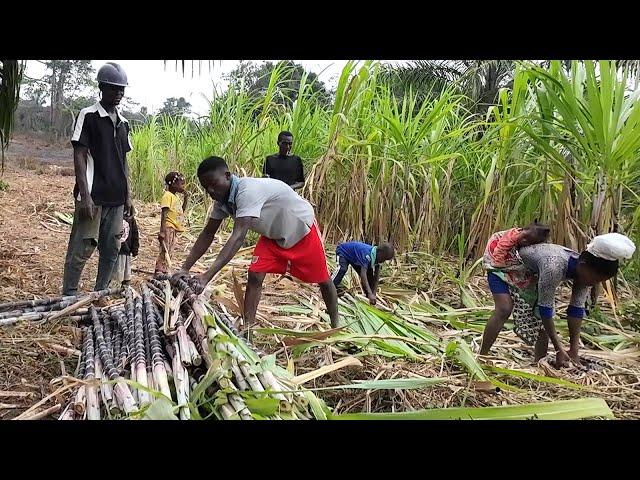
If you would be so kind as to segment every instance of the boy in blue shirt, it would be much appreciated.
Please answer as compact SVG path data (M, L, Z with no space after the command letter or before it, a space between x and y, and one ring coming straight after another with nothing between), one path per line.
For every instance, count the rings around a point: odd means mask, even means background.
M376 301L376 292L379 279L380 264L394 258L394 248L392 244L387 242L383 243L378 246L374 246L360 242L353 241L339 244L336 249L338 268L331 278L337 289L340 285L345 274L350 266L359 274L363 290L371 305L375 305Z

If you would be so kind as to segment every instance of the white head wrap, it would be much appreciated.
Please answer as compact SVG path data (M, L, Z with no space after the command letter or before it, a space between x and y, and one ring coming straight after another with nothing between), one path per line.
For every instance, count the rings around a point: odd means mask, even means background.
M627 236L617 233L609 233L597 236L587 245L586 250L596 257L611 261L626 259L630 259L634 253L636 248L635 244Z

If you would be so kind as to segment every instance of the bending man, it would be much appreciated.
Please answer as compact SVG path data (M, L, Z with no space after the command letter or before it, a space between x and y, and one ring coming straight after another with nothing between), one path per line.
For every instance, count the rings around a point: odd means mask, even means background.
M234 256L241 247L249 229L262 235L255 248L252 262L248 274L248 280L244 302L244 318L248 328L254 321L266 273L284 274L289 269L291 274L303 282L319 284L333 327L338 326L337 292L328 272L325 253L312 206L282 181L266 178L238 177L231 174L225 161L219 157L209 157L202 161L198 168L198 177L202 186L215 202L207 223L192 248L178 275L185 275L194 264L209 248L222 221L230 216L234 219L233 232L208 271L197 277L200 293L206 285Z

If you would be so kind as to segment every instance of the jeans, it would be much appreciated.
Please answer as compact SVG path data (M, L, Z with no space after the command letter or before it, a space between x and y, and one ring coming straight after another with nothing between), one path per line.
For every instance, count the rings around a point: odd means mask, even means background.
M123 205L113 207L97 206L92 220L80 215L80 202L76 201L72 228L69 240L64 269L62 295L77 295L79 281L85 265L97 246L99 253L98 271L94 290L96 291L108 288L120 249L120 239L123 227Z

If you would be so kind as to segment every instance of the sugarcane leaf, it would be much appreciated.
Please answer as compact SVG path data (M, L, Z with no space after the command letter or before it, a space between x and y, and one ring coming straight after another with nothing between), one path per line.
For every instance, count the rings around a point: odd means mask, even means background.
M317 343L306 343L304 344L294 345L292 348L292 356L295 358L300 358L304 353L306 351L316 346L321 345Z
M327 420L331 414L331 411L324 402L316 396L310 391L306 391L304 394L308 401L312 412L316 420Z
M401 378L377 380L356 380L356 383L326 387L310 388L305 390L312 391L321 391L327 390L350 389L379 390L403 390L418 389L428 387L450 381L448 378L433 377L431 378Z
M218 390L215 395L213 403L215 407L220 407L221 405L228 404L229 402L226 393L220 390Z
M586 398L571 400L563 400L551 402L493 407L462 407L422 410L411 412L387 413L363 413L331 415L330 420L482 420L526 420L530 419L549 420L573 420L585 418L600 417L614 419L614 415L604 400L600 398Z
M268 417L274 415L278 412L279 406L279 400L270 397L254 398L249 397L245 399L245 403L248 409L253 413L264 416Z
M448 343L445 349L446 356L452 359L455 363L464 368L465 368L470 375L480 380L487 381L489 379L479 363L475 359L467 343L463 340L455 340Z
M188 406L190 411L191 419L192 420L201 420L203 419L201 415L200 414L198 407L191 402L188 402Z
M267 370L272 372L276 364L276 357L273 353L272 355L268 355L262 358L260 362L256 367L259 371L263 371Z
M207 326L211 327L215 327L217 324L213 315L207 314L205 316L204 314L204 319Z
M289 374L284 377L286 378L290 378L294 376L295 376L295 363L293 359L288 357L286 369L282 369L282 368L276 365L273 369L275 373L279 371L280 370L284 370L284 374Z
M129 379L121 379L117 380L111 380L107 382L102 383L108 383L112 385L119 381L123 381L129 385L135 387L136 389L144 391L148 393L152 396L157 399L165 399L167 398L164 394L159 391L152 389L137 382Z
M578 390L585 390L584 386L567 380L534 374L518 370L508 369L497 367L489 366L488 369L494 372L535 381L559 385Z
M155 400L155 401L147 408L142 420L180 420L175 414L177 407L171 402L165 398Z
M196 386L191 393L190 397L193 401L197 401L203 398L206 390L221 378L223 374L226 369L221 368L222 361L216 360L212 364L206 373L204 377Z

